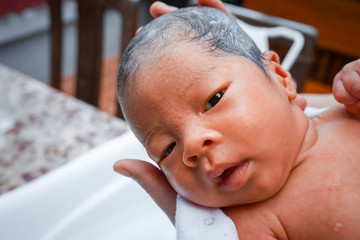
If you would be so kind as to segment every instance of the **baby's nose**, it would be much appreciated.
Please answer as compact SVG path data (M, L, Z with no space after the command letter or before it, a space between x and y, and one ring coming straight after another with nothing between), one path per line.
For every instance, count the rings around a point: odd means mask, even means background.
M203 131L201 132L197 131L199 132L194 132L189 134L189 136L185 139L184 144L184 148L183 161L186 166L191 167L196 167L198 164L200 158L205 156L208 152L219 140L220 135L217 132L213 131Z

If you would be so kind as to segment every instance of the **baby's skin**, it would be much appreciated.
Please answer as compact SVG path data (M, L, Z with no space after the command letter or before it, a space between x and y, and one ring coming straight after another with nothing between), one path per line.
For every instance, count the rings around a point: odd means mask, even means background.
M307 138L304 143L307 149L301 157L301 164L292 170L285 185L278 193L268 200L244 206L226 208L222 209L234 222L239 234L239 239L359 239L360 235L358 224L360 220L360 190L360 121L345 111L343 107L335 107L325 112L318 117L311 120Z
M358 190L360 186L360 125L360 59L348 64L335 76L333 88L334 97L346 107L340 106L331 108L319 116L310 120L308 139L307 152L303 155L302 163L297 167L293 169L286 183L281 191L269 200L245 206L223 208L224 212L234 221L239 234L239 239L359 239L360 233L357 224L360 220L359 215L360 194Z
M281 67L276 56L271 51L265 55L265 66L268 77L252 62L241 57L228 55L222 57L205 54L192 44L182 43L159 57L156 65L141 72L131 87L137 90L129 93L123 109L130 127L146 148L149 155L160 167L171 185L179 194L200 205L223 208L224 212L233 220L238 231L240 239L359 239L360 232L357 225L360 221L360 126L359 116L350 114L342 105L328 110L316 118L309 120L295 103L296 93L290 74Z

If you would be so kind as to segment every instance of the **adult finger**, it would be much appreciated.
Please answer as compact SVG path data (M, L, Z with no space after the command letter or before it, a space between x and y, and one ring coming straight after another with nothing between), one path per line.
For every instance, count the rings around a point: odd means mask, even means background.
M153 3L150 8L150 14L155 18L170 12L176 10L177 8L173 6L170 6L162 2L157 1ZM226 8L222 1L220 0L198 0L197 2L199 6L205 6L215 8L224 12L230 16L234 18L235 18Z
M344 72L344 73L342 76L342 80L344 87L349 94L354 97L358 99L360 99L360 66L358 70L357 68L353 67L348 71Z
M344 85L343 78L343 74L340 72L335 76L333 84L333 94L336 100L341 103L344 104L354 104L358 99L351 95L350 94L347 89L346 90Z
M197 0L198 5L201 6L205 6L215 8L222 11L230 16L234 17L233 16L226 8L224 4L221 0Z
M353 104L347 105L345 105L348 111L349 112L355 115L356 116L360 116L360 101L357 102Z
M150 163L143 161L139 160L127 159L117 161L114 165L114 170L119 173L125 176L130 177L139 183L144 190L149 194L162 210L166 213L170 220L174 223L175 212L176 208L176 198L177 194L170 185L161 170L156 167Z
M150 7L150 13L153 18L156 18L160 16L170 12L176 10L177 8L173 6L170 6L162 2L156 1Z

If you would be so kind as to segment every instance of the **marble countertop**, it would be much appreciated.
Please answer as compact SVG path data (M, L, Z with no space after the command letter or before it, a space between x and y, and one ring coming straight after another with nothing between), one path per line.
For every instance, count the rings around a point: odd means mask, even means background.
M126 124L120 119L109 115L88 104L60 92L39 81L4 66L0 64L0 86L2 90L1 94L5 94L7 98L7 105L16 119L16 123L2 138L0 145L0 194L20 186L75 158L88 150L124 133L127 129Z

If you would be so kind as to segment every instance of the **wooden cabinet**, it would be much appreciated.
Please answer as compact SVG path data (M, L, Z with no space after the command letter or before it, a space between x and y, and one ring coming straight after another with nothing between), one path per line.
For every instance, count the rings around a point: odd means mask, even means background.
M244 0L244 6L251 9L257 10L261 12L293 20L311 25L317 28L319 32L318 46L325 49L343 54L352 57L360 57L360 1L354 0L303 0L299 1L277 0L268 1L260 0Z
M340 70L343 65L347 62L355 59L360 58L360 0L302 0L298 1L280 0L264 1L266 0L243 0L244 7L262 12L268 14L308 24L313 26L319 31L319 37L317 43L317 49L315 63L316 72L314 78L330 83L335 73Z

